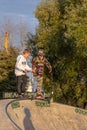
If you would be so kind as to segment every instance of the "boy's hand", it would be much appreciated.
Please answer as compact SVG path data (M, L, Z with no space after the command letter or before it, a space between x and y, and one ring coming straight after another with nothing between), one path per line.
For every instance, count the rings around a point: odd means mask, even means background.
M27 73L27 70L26 69L22 72Z
M33 70L32 68L32 73L35 73L36 72L36 68L34 68Z
M49 73L51 74L52 73L52 69L50 69Z

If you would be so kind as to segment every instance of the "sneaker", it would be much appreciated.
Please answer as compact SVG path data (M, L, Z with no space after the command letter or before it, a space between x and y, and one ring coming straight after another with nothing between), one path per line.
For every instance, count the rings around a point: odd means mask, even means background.
M36 99L44 99L44 95L43 97L42 93L37 93L36 95Z

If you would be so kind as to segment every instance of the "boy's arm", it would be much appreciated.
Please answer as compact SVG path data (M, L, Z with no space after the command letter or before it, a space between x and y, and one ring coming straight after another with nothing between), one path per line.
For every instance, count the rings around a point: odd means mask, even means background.
M32 62L32 68L30 68L27 64L26 67L27 71L32 71L30 72L35 73L36 69L36 61L35 63L36 59L35 57Z
M35 57L32 62L32 68L36 68L36 57Z
M35 69L31 70L33 69L29 67L27 63L27 62L26 60L25 67L24 67L22 63L23 61L22 57L20 56L18 56L15 68L19 70L19 71L23 71L25 73L29 71L34 73L35 71Z
M32 68L31 68L26 64L25 70L28 71L32 71Z
M49 70L50 74L52 71L52 66L51 65L45 57L44 62L45 66L46 65Z
M17 57L17 61L15 67L15 68L21 71L25 71L25 69L22 64L22 57L20 56Z

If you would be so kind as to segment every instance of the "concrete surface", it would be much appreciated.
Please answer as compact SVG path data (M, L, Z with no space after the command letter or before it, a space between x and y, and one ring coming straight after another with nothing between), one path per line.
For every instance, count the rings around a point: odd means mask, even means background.
M0 100L0 130L16 130L14 126L13 126L11 122L7 116L5 112L5 107L8 102L12 100Z
M20 103L20 107L18 108L14 108L14 110L11 106L11 104L8 106L7 111L10 117L21 129L22 130L87 130L87 115L83 115L75 112L75 110L76 108L69 106L60 104L52 103L50 107L39 107L35 105L35 101L25 100L20 100L19 103ZM5 124L5 127L9 125L8 124L5 120L4 126ZM4 129L0 129L1 130L6 130ZM10 130L9 128L8 130ZM13 130L12 128L11 130ZM8 119L7 120L8 122Z

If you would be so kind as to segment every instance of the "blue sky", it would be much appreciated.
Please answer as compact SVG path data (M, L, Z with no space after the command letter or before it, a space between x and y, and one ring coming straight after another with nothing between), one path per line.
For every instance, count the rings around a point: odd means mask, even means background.
M29 29L33 32L35 32L35 28L38 23L38 20L35 18L34 11L41 0L0 0L0 22L3 22L3 20L5 17L10 18L16 22L18 22L22 20L23 21L27 22L29 26Z

